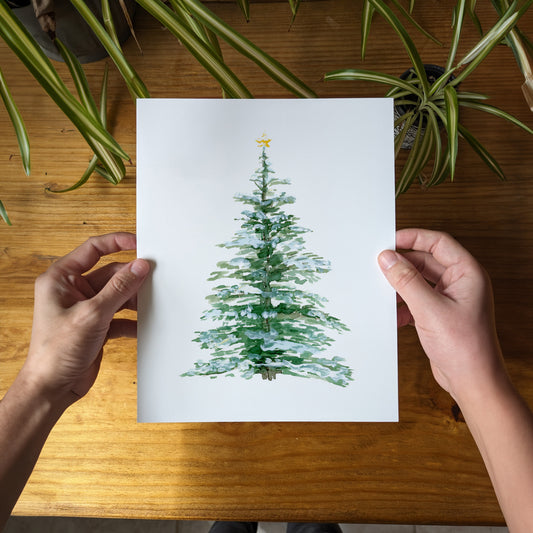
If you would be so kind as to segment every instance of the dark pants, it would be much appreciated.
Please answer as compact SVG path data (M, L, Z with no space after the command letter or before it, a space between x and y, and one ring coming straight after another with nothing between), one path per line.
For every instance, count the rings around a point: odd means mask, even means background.
M287 523L287 533L342 533L342 531L338 524L326 524L304 523ZM257 522L215 522L211 528L209 533L256 533L258 525Z

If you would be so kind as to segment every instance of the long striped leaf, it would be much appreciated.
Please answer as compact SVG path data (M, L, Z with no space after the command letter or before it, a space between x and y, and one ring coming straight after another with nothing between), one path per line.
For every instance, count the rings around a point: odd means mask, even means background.
M183 0L184 4L191 13L195 17L214 32L236 50L240 53L254 62L279 84L292 92L298 96L308 98L313 98L317 96L310 88L279 62L267 54L246 38L234 30L200 2L197 0Z
M0 70L0 94L4 102L5 107L12 123L15 131L24 169L26 174L29 175L31 167L30 162L30 146L27 131L24 122L7 85L1 69Z
M458 148L458 139L459 107L457 98L457 94L454 87L447 85L444 90L446 117L447 119L445 125L448 137L448 148L450 155L450 177L453 182L455 172L455 166Z
M293 23L294 23L300 4L300 0L289 0L289 5L291 9L292 15L291 25Z
M59 38L55 38L55 43L62 57L70 72L82 104L89 113L95 118L99 120L98 110L90 89L85 73L81 64L74 54L63 44Z
M394 141L395 153L395 158L397 157L400 150L407 134L416 119L417 115L415 115L412 111L400 116L400 117L394 121L395 130L401 126L399 132L395 137Z
M110 7L109 0L101 0L102 17L104 22L104 26L107 32L119 50L122 51L119 39L117 34L116 29Z
M442 150L442 142L440 132L439 124L434 114L431 113L427 115L428 123L427 128L432 130L433 136L433 144L434 160L432 174L425 184L428 188L432 186L434 181L440 175L442 166L446 158L446 154L444 150Z
M391 75L366 70L354 69L342 69L344 70L333 71L326 74L324 79L327 81L337 81L341 80L352 81L366 81L379 83L398 88L403 89L410 94L414 94L420 98L423 96L421 90L416 87L413 83Z
M429 91L429 83L426 76L424 66L415 44L406 30L400 21L387 5L381 0L370 0L376 11L380 13L393 28L402 41L405 48L409 56L417 76L420 80L425 94Z
M222 52L217 37L214 33L199 22L193 17L191 15L184 5L182 0L169 0L169 3L172 7L182 23L195 33L204 43L210 47L210 48L220 60L223 60Z
M133 68L126 59L109 34L83 0L69 0L91 28L114 62L125 81L129 89L139 98L146 98L150 96L146 87L141 79Z
M47 187L45 190L52 193L63 193L70 192L77 189L86 183L95 170L98 162L98 158L95 154L91 160L89 165L79 180L71 186L67 188L58 190Z
M445 181L446 178L449 174L449 167L450 155L448 149L443 150L441 159L439 164L437 168L435 168L429 181L427 185L428 188L438 185Z
M205 27L194 18L190 14L183 5L182 0L169 0L169 2L182 23L195 33L211 50L220 60L222 62L224 61L222 51L217 36L210 29ZM226 92L222 88L223 97L226 97Z
M502 181L506 180L506 177L503 172L500 166L494 158L482 144L463 126L459 124L459 133L470 145L479 156L487 165L493 172L497 174Z
M88 167L79 180L71 186L67 188L59 190L56 190L48 188L45 190L55 193L66 193L77 189L86 183L95 170L98 163L98 158L95 154L91 160ZM108 70L108 66L106 62L101 86L100 99L100 111L99 116L103 127L107 127L107 92Z
M236 0L237 3L243 13L244 16L247 22L250 20L250 10L249 1L247 0Z
M0 201L0 215L4 221L7 225L11 226L12 224L2 201Z
M467 5L467 12L478 30L478 31L481 36L483 35L483 31L482 27L481 22L475 11L476 4L476 0L468 0Z
M408 21L411 24L421 33L436 44L442 47L442 43L435 37L422 27L411 15L413 9L406 10L398 0L391 0L395 4L402 14Z
M445 68L445 72L450 70L455 59L456 54L458 47L463 23L466 5L466 0L459 0L456 5L454 9L454 16L453 33L452 40L448 57Z
M533 130L514 116L494 106L485 103L468 100L459 100L459 105L470 108L475 109L489 113L498 117L504 119L521 128L530 134L533 134Z
M464 101L474 101L487 100L489 97L486 95L480 93L476 93L464 91L462 91L457 93L457 95L459 102Z
M396 188L396 195L406 192L414 180L422 172L430 157L433 145L433 131L425 127L422 121L420 121L414 143L404 167L399 181Z
M531 111L533 111L533 78L526 78L526 79L521 87L525 99Z
M79 61L73 53L68 50L59 39L56 38L56 44L70 72L73 79L81 100L87 111L94 119L101 122L101 117L91 93L84 71ZM87 138L87 141L94 151L99 160L104 166L113 178L113 183L117 184L121 181L125 174L125 168L121 158L115 156L98 141L92 138ZM105 128L105 124L101 125Z
M373 16L375 10L373 6L369 0L364 0L363 5L361 19L361 60L365 58L367 43Z
M235 98L252 98L251 94L245 86L211 49L206 43L205 43L187 27L181 21L178 15L164 4L158 0L138 0L136 2L178 38L181 42L198 61L218 82L230 97Z

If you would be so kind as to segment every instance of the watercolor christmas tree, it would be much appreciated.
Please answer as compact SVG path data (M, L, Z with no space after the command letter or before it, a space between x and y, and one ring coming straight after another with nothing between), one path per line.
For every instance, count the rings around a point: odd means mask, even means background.
M321 379L344 388L353 380L352 371L338 355L328 358L325 353L331 349L334 340L326 331L345 332L350 330L341 320L323 311L328 299L304 289L331 270L330 262L306 250L303 234L312 231L298 225L298 218L283 209L287 206L295 203L295 198L284 192L278 192L276 187L290 184L290 180L277 178L271 167L267 153L271 140L264 136L256 141L261 151L259 158L260 165L250 179L254 189L251 194L235 194L234 199L246 206L239 219L241 225L231 241L218 245L233 252L234 258L217 263L218 270L211 273L208 281L225 280L213 288L213 293L206 298L211 307L200 317L215 324L211 329L195 332L198 336L192 341L200 343L202 349L210 351L212 357L207 361L198 360L192 369L181 376L239 376L248 379L259 373L265 379L274 380L278 374Z

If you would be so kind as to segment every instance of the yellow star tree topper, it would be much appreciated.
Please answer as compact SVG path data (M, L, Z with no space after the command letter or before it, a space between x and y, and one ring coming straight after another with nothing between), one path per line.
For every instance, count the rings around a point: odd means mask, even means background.
M269 147L271 140L271 139L267 137L266 133L263 133L263 134L260 139L256 139L256 141L258 145L258 147Z

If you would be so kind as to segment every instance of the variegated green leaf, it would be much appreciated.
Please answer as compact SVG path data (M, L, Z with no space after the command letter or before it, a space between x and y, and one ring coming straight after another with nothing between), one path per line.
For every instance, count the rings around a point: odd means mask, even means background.
M95 154L92 158L88 167L79 180L70 187L58 190L47 187L45 190L52 193L63 193L70 192L77 189L86 183L95 170L98 162L98 158Z
M418 116L411 111L402 115L396 119L394 123L395 131L397 131L396 128L399 128L399 131L394 140L395 154L395 158L397 157L400 150L402 146L406 136L411 127Z
M7 225L11 226L12 224L2 201L0 201L0 215L4 221Z
M27 131L24 122L7 85L1 69L0 70L0 96L2 97L4 104L14 128L18 143L24 170L28 176L30 173L30 146Z
M442 47L442 43L439 40L426 30L411 16L412 10L406 10L398 0L391 0L397 7L402 14L408 21L411 24L421 33L436 44Z
M101 121L101 117L91 93L84 71L79 61L72 52L69 51L60 40L56 38L56 44L69 70L74 81L82 103L89 114L97 121ZM86 136L87 141L95 153L99 160L106 169L108 174L112 176L113 183L117 184L121 181L125 174L125 168L121 158L117 157L108 150L97 140L89 136Z
M444 90L446 115L447 119L445 125L448 137L448 148L450 155L450 177L453 182L455 172L455 166L458 148L458 135L459 113L459 107L457 98L457 94L454 87L447 85Z
M138 75L135 70L126 59L109 34L83 0L69 0L91 28L114 62L130 90L139 98L146 98L150 96L148 91L144 83Z
M478 31L481 36L483 35L483 31L482 27L481 22L475 10L476 6L476 0L468 0L466 8L467 8L467 12L470 17L474 23Z
M417 75L420 80L425 93L429 92L429 83L426 77L424 66L415 44L406 30L397 17L387 5L381 0L369 0L377 12L387 20L402 41L411 61Z
M104 26L107 32L119 50L122 51L119 39L117 34L116 29L110 7L109 0L101 0L102 18L103 18Z
M327 73L325 76L325 81L337 81L341 80L348 81L366 81L379 83L398 88L403 89L409 93L422 98L422 91L416 87L416 85L406 80L386 74L366 70L354 69L344 69Z
M250 21L250 10L249 1L247 0L236 0L236 1L244 15L246 21Z
M459 124L459 133L470 145L479 156L487 165L494 173L496 173L501 180L507 180L499 164L483 145L463 126Z
M233 98L252 98L251 94L245 86L229 68L205 42L201 39L183 23L178 15L164 4L160 1L155 2L151 0L137 0L137 3L177 37L180 41L206 70L215 78L227 94ZM188 8L188 4L181 3Z
M432 173L425 185L429 188L429 187L433 186L434 182L438 178L442 171L441 170L446 158L446 154L442 147L442 142L440 132L439 122L434 114L431 113L427 115L428 123L427 128L432 130L433 136L433 147L434 157Z
M374 12L375 11L373 6L369 0L364 0L363 3L361 19L361 59L364 60L366 52L367 44L370 31L371 24Z
M99 115L98 110L90 89L85 73L81 64L75 55L63 44L59 38L55 38L55 43L62 57L70 72L82 104L85 108L95 119L99 120Z
M426 128L424 123L420 121L417 131L414 143L406 162L402 170L401 176L396 188L396 195L406 192L416 177L418 177L427 163L431 154L433 143L433 131Z
M254 62L279 84L292 92L298 96L308 98L313 98L317 95L305 84L291 72L277 61L259 48L246 38L234 30L211 11L204 6L199 0L182 0L184 4L191 13L195 17L214 32L236 50L240 53Z
M475 109L489 113L498 117L504 119L521 128L527 132L533 135L533 130L514 116L494 106L481 102L466 100L464 101L460 101L459 104L465 107Z
M459 43L464 17L466 5L467 0L459 0L456 4L454 10L454 19L452 40L448 57L445 68L445 71L449 71L452 67L453 62L454 62Z

